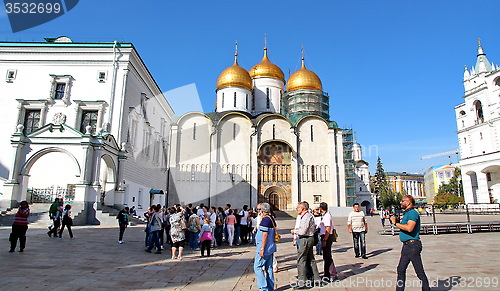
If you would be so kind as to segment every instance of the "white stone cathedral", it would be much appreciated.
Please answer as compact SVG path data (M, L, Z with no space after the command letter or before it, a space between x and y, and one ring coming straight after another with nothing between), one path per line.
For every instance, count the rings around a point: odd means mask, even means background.
M461 159L459 165L461 172L466 203L498 203L500 199L500 142L499 138L500 130L500 68L488 60L480 43L479 45L476 63L469 71L465 66L464 78L463 82L465 91L463 97L465 102L455 107Z
M221 72L216 85L216 109L214 113L190 112L173 121L168 195L168 203L223 205L227 203L240 207L245 204L252 206L265 201L271 203L275 209L293 210L298 202L306 200L313 206L323 201L334 207L346 206L345 173L343 158L342 131L335 122L329 120L329 97L323 90L320 78L313 72L307 69L302 58L302 67L286 80L281 69L269 60L265 47L262 61L248 71L238 65L237 53L233 65Z

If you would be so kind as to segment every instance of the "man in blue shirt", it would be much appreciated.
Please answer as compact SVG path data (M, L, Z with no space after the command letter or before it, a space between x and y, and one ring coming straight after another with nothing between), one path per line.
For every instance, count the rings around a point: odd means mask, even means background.
M422 245L419 234L420 232L420 217L418 212L414 209L415 201L411 195L405 195L400 203L404 211L404 215L400 223L396 221L396 217L391 215L390 219L393 224L400 229L399 236L400 240L403 244L400 260L397 269L397 278L396 291L401 291L405 289L406 274L406 270L410 262L411 262L419 279L421 280L422 290L426 291L430 290L429 282L424 270L421 257Z
M256 256L254 262L254 271L257 277L257 283L259 290L265 290L274 291L274 286L273 259L273 255L276 250L276 245L274 241L274 236L276 224L273 218L269 215L271 204L263 202L257 206L257 210L262 217L262 219L257 229L256 238Z

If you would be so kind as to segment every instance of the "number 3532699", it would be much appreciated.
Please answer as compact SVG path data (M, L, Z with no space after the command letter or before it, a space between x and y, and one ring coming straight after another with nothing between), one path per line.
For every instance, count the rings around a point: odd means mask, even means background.
M18 3L5 3L6 13L9 14L52 14L50 13L58 14L62 11L60 3L39 3L22 2Z

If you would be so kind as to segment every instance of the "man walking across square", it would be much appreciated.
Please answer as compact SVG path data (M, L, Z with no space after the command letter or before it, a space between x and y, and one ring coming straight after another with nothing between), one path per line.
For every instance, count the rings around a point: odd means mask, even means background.
M360 207L359 203L353 203L353 211L349 214L347 223L348 225L348 231L352 234L354 243L354 247L355 257L359 259L360 255L363 259L367 259L366 252L366 247L365 236L368 231L368 226L364 212L360 211Z
M257 279L257 283L259 290L263 290L274 291L273 255L277 251L274 239L274 235L276 226L276 222L270 215L270 203L263 203L259 204L260 212L262 216L261 222L257 228L256 239L256 254L254 262L254 269Z
M393 224L400 229L399 236L401 242L403 243L400 260L397 269L397 278L396 291L401 291L405 289L406 274L406 270L410 262L411 262L418 277L421 281L423 291L430 291L429 282L424 270L421 257L422 248L422 244L420 240L420 217L418 212L414 209L415 201L411 195L405 195L400 203L402 208L404 209L404 215L400 224L394 215L389 218Z

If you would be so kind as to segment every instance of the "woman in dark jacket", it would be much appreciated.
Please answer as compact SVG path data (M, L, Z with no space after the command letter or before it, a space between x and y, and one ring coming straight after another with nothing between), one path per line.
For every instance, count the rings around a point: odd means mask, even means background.
M130 208L126 207L118 213L117 218L119 225L120 230L118 243L121 244L123 243L123 235L126 227L128 226L129 222L129 209Z

